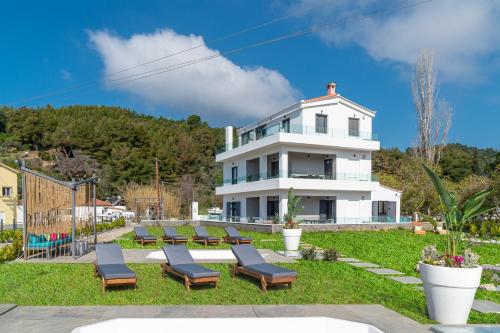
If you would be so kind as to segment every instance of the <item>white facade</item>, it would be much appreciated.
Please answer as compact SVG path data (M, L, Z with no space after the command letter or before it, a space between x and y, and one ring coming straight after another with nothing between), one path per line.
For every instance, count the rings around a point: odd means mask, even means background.
M226 140L225 151L216 156L216 160L223 164L224 183L216 189L216 194L223 196L225 218L243 221L272 219L275 214L283 216L287 209L287 193L289 188L293 188L296 194L302 197L301 204L304 208L298 218L306 222L353 223L399 221L401 192L381 186L371 174L372 152L380 149L380 143L372 132L372 121L376 113L335 93L335 84L329 84L326 96L300 102L267 118L238 130L238 142L232 143L232 127L226 128Z

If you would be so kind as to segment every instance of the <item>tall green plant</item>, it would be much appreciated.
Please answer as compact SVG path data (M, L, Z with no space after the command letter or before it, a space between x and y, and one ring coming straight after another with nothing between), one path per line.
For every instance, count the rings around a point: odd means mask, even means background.
M301 198L294 194L293 188L290 188L288 192L288 198L287 213L283 217L285 223L284 228L289 229L294 229L298 228L298 224L296 220L296 216L304 209L300 206Z
M430 178L440 199L442 212L447 230L448 230L446 241L447 256L457 256L459 251L463 250L462 232L465 224L470 220L493 209L490 207L483 207L484 202L491 192L491 189L481 191L472 195L461 204L459 204L455 194L447 191L438 175L426 164L422 164L424 169ZM438 222L431 217L426 215L422 215L426 221L434 225Z

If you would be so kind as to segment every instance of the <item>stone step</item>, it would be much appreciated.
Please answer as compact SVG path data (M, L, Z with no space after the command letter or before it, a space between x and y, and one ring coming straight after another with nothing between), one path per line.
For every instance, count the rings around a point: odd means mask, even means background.
M366 270L376 274L379 275L402 275L405 274L401 272L396 270L384 268L367 268Z
M492 301L484 300L474 300L472 307L472 309L481 313L493 313L500 314L500 304Z
M423 281L419 278L411 276L389 276L387 277L393 280L394 280L403 284L421 284L422 282Z

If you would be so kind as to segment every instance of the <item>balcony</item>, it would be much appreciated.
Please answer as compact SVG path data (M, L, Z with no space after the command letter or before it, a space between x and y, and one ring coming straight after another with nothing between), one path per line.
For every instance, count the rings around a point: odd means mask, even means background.
M362 140L367 141L379 141L378 134L371 132L363 132L359 131L356 133L351 133L346 129L332 129L334 128L327 129L326 133L320 133L316 132L316 128L312 126L301 126L292 125L288 127L284 127L280 124L276 124L276 125L260 130L258 134L254 130L248 133L249 135L246 137L241 136L241 147L249 144L275 135L281 133L295 134L308 136L325 137L336 139ZM223 153L228 151L229 146L225 145L217 148L216 150L217 154ZM234 143L233 149L238 147L237 143Z
M357 182L377 182L378 180L377 176L369 174L338 173L329 174L321 173L314 173L307 171L293 170L286 172L281 171L278 173L269 172L265 173L253 174L239 177L236 179L224 179L223 182L218 184L218 186L224 186L248 183L265 180L276 179L300 179L323 180L352 181Z

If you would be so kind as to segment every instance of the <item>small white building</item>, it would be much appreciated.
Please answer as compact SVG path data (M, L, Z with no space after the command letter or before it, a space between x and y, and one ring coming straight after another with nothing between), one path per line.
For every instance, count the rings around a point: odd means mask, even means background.
M216 156L216 161L223 164L224 183L216 189L216 194L223 196L225 218L240 221L271 220L277 213L281 217L287 210L287 193L289 188L293 188L296 195L300 196L303 209L298 218L306 222L344 223L395 222L400 221L400 206L401 192L382 186L372 174L372 152L380 150L380 142L372 130L372 122L376 113L336 93L334 83L328 83L326 96L301 101L264 119L239 129L237 133L238 142L233 142L233 127L227 127L225 150Z

